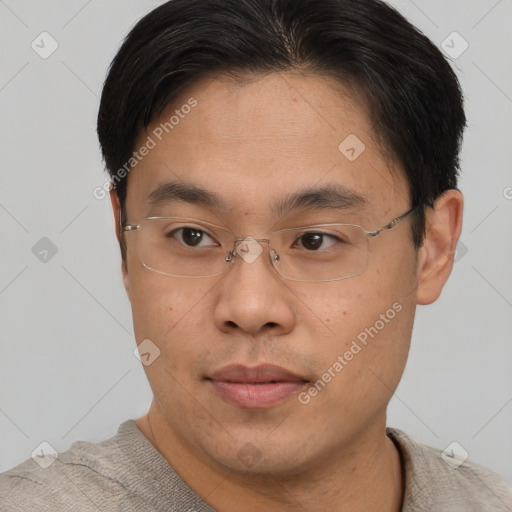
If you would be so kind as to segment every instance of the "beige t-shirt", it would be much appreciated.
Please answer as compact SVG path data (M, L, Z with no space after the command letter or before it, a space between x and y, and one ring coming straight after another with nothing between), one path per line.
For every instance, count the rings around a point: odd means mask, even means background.
M32 459L0 475L0 512L52 512L69 511L84 512L133 511L156 512L213 512L212 508L191 490L140 431L132 419L120 424L117 435L101 443L75 442L68 451L60 454L47 469L43 469ZM399 449L405 470L405 492L402 512L499 512L512 511L512 491L498 476L487 470L467 462L454 469L442 459L439 450L416 443L402 432L395 429L387 429L388 435Z

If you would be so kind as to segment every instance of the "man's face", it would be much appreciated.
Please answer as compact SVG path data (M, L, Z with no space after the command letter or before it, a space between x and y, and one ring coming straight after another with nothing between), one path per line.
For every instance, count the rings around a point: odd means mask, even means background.
M161 419L187 449L220 465L241 472L284 473L310 467L349 452L352 441L369 439L384 428L386 406L400 379L407 356L414 315L418 265L408 219L370 241L367 271L355 278L330 282L306 283L282 279L272 266L267 245L262 243L263 253L251 264L238 256L225 274L207 278L170 277L149 270L141 264L136 251L137 232L126 232L127 264L124 277L131 302L137 343L149 338L160 350L160 356L146 369ZM131 225L153 216L194 218L227 228L237 237L267 238L271 232L292 227L334 223L359 224L373 231L410 209L408 187L400 169L386 160L376 143L364 108L333 79L287 73L273 74L242 83L221 77L197 83L143 133L136 144L137 150L150 136L158 143L131 172L128 183L127 218ZM275 205L308 189L321 189L338 187L364 198L366 204L344 205L311 201L294 209L277 211ZM174 200L150 202L149 195L167 182L195 186L215 195L223 205L206 206L193 201ZM182 110L178 123L159 141L154 131L193 96L198 106ZM363 152L352 137L339 149L341 143L352 133L366 146ZM294 376L269 368L257 369L262 365L276 365ZM235 371L222 371L235 365Z

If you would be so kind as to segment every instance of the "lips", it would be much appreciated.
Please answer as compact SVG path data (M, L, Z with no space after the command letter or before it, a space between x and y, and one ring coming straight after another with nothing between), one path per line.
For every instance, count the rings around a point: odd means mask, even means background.
M205 380L210 381L215 391L226 401L238 407L246 409L265 409L279 404L300 391L308 381L301 377L281 367L273 365L262 365L255 367L247 367L240 365L233 365L224 368L214 373Z

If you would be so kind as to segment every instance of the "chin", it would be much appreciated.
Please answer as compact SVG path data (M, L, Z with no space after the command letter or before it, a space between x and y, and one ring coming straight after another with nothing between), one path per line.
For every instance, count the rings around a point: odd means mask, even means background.
M234 435L228 439L218 440L210 438L207 446L203 439L201 449L213 462L222 467L237 474L246 476L267 478L270 476L275 478L299 475L315 464L315 459L322 455L307 452L304 447L308 445L303 438L297 439L292 436L279 437L269 440L267 432L261 432L261 435L251 435L247 434L238 436Z
M237 453L229 457L225 457L221 460L216 460L217 463L230 471L240 475L251 477L251 479L259 477L263 479L274 478L285 478L300 475L303 471L303 467L307 466L306 461L297 461L297 453L283 454L276 456L273 450L262 452L249 443L240 450L243 454Z

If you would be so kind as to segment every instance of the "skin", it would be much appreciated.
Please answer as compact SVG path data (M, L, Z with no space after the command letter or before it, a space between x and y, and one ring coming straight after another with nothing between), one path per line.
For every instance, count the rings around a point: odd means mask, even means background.
M402 375L409 348L416 305L433 303L438 297L452 269L454 252L461 229L463 204L462 193L452 189L443 194L427 214L427 237L419 251L412 245L410 217L370 241L370 258L367 270L357 278L323 283L302 283L283 280L272 268L267 250L251 265L238 259L227 273L213 278L189 279L164 276L143 268L135 251L136 233L125 233L128 256L121 269L131 303L137 344L149 338L162 352L145 370L155 396L148 414L136 421L139 428L194 491L215 508L224 512L240 511L240 503L251 503L250 511L399 511L403 497L403 476L398 451L386 434L386 407ZM373 231L411 208L407 183L399 165L388 158L377 144L364 107L354 94L332 79L288 71L236 81L224 75L204 79L194 85L139 137L138 148L153 129L193 96L199 103L132 171L128 180L127 221L135 225L148 216L177 213L227 227L238 236L261 238L278 229L316 223L338 222L355 223ZM285 368L314 384L360 334L398 301L403 309L305 406L294 395L278 405L261 410L243 409L225 401L204 377L229 364L256 365L269 362ZM317 184L340 184L364 196L369 204L364 210L309 209L276 216L271 204L295 191ZM151 208L147 195L166 180L197 185L220 196L227 207L223 210L182 202ZM352 163L339 152L338 145L352 132L365 143L366 151ZM119 202L112 192L115 220L119 227ZM239 454L251 452L250 464Z

